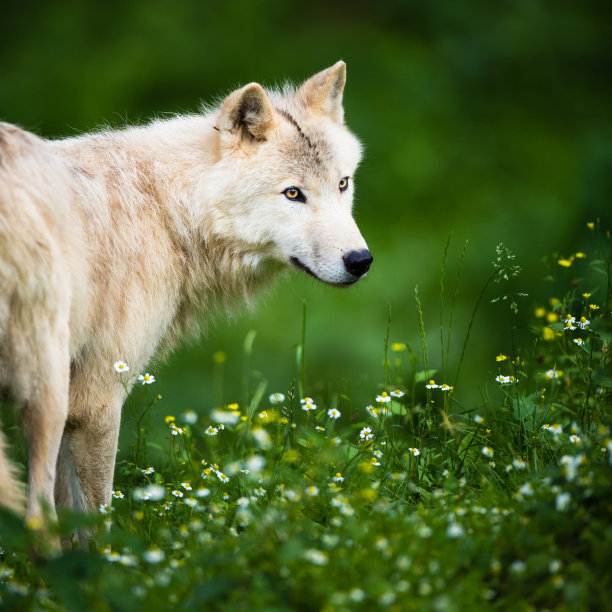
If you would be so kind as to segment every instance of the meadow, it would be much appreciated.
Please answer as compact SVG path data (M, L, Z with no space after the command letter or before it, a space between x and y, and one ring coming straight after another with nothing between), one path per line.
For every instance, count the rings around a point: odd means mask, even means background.
M462 258L457 270L449 270L447 255L454 245L447 241L440 270L440 312L423 312L417 287L412 322L420 330L421 346L411 346L394 335L391 318L380 348L380 371L370 373L371 403L355 403L348 387L330 379L325 394L309 390L307 333L296 339L295 374L284 389L271 389L255 371L273 370L274 364L254 364L251 360L254 332L244 338L242 373L223 373L226 353L216 352L217 382L234 401L200 414L190 409L169 414L155 372L131 372L128 364L112 363L124 384L135 383L124 409L124 437L118 460L112 504L89 516L61 514L56 531L65 538L81 525L98 526L89 552L75 545L61 555L32 561L31 550L38 548L38 532L6 512L0 514L0 605L7 610L326 610L579 610L612 608L612 354L612 245L609 231L594 220L584 230L590 250L547 256L546 300L533 303L528 287L519 293L508 289L520 285L519 257L498 244L466 330L453 325L453 307L461 284ZM480 309L490 301L501 302L529 331L523 345L500 347L478 384L479 402L463 403L461 368ZM460 354L449 355L454 337L459 337ZM25 457L23 442L14 428L17 450ZM433 329L440 342L428 342L428 329Z

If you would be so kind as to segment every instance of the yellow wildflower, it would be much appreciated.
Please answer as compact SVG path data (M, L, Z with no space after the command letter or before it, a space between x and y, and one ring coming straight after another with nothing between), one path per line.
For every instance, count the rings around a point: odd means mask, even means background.
M213 359L214 363L218 364L222 364L223 363L227 360L227 356L225 352L221 351L216 351L213 355Z
M290 449L284 453L283 460L288 463L294 463L298 460L299 456L298 450Z
M371 462L367 461L364 461L359 464L359 469L364 473L371 473L374 469L374 467Z
M279 419L279 415L278 411L274 410L270 410L266 411L263 411L258 415L261 423L270 423L275 421Z
M368 489L363 489L359 492L359 496L364 500L367 502L371 502L375 501L378 495L377 491L374 490L370 488L366 488Z
M36 517L30 517L25 520L25 524L28 530L37 530L42 529L43 525L42 520Z

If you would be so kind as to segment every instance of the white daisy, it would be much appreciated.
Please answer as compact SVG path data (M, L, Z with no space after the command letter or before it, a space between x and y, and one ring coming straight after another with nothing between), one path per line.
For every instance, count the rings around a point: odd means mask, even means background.
M142 385L146 385L151 384L155 382L155 378L154 376L149 374L150 373L145 373L144 375L140 374L139 376L138 374L138 379L141 383Z
M317 407L313 400L309 397L306 397L302 399L301 398L300 402L302 406L301 406L304 411L309 411L316 410Z
M498 375L495 380L500 383L503 384L509 384L517 381L516 380L515 377L510 375L511 376Z
M211 417L214 421L218 423L231 425L235 424L240 421L240 413L238 412L222 409L216 409L211 412Z
M121 373L129 371L129 367L126 362L122 361L118 361L114 363L114 368L116 372Z
M153 548L148 550L143 553L143 559L150 563L158 563L162 561L165 557L164 551L158 548Z
M372 429L369 427L365 427L363 428L362 428L359 434L360 438L365 440L369 440L373 438Z
M569 507L571 502L571 496L569 492L562 492L556 495L555 502L555 507L558 512L566 511Z
M372 417L377 418L378 418L379 413L379 409L369 405L369 406L366 407L366 410Z

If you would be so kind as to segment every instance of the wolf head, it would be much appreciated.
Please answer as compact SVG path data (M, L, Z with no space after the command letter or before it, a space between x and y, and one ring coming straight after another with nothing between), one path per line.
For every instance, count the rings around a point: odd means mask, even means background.
M330 285L345 286L353 284L367 273L373 259L352 216L355 171L362 155L360 143L344 124L342 99L347 67L341 61L304 82L297 90L287 88L282 92L266 92L258 83L252 83L230 94L224 101L216 118L218 158L206 180L209 201L215 201L212 225L213 232L234 239L237 249L255 265L272 260L291 265Z

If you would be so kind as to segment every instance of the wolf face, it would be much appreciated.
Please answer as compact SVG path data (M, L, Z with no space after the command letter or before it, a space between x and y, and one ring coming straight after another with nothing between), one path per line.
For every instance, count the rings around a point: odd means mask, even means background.
M310 78L297 91L267 92L256 82L232 93L225 100L218 115L219 159L203 181L203 196L216 203L213 227L215 233L234 236L256 266L272 260L293 266L326 283L337 286L348 286L365 276L373 259L352 216L355 172L361 156L361 144L343 123L342 95L346 76L345 63L339 62L330 68ZM206 184L213 186L216 192L207 194Z

